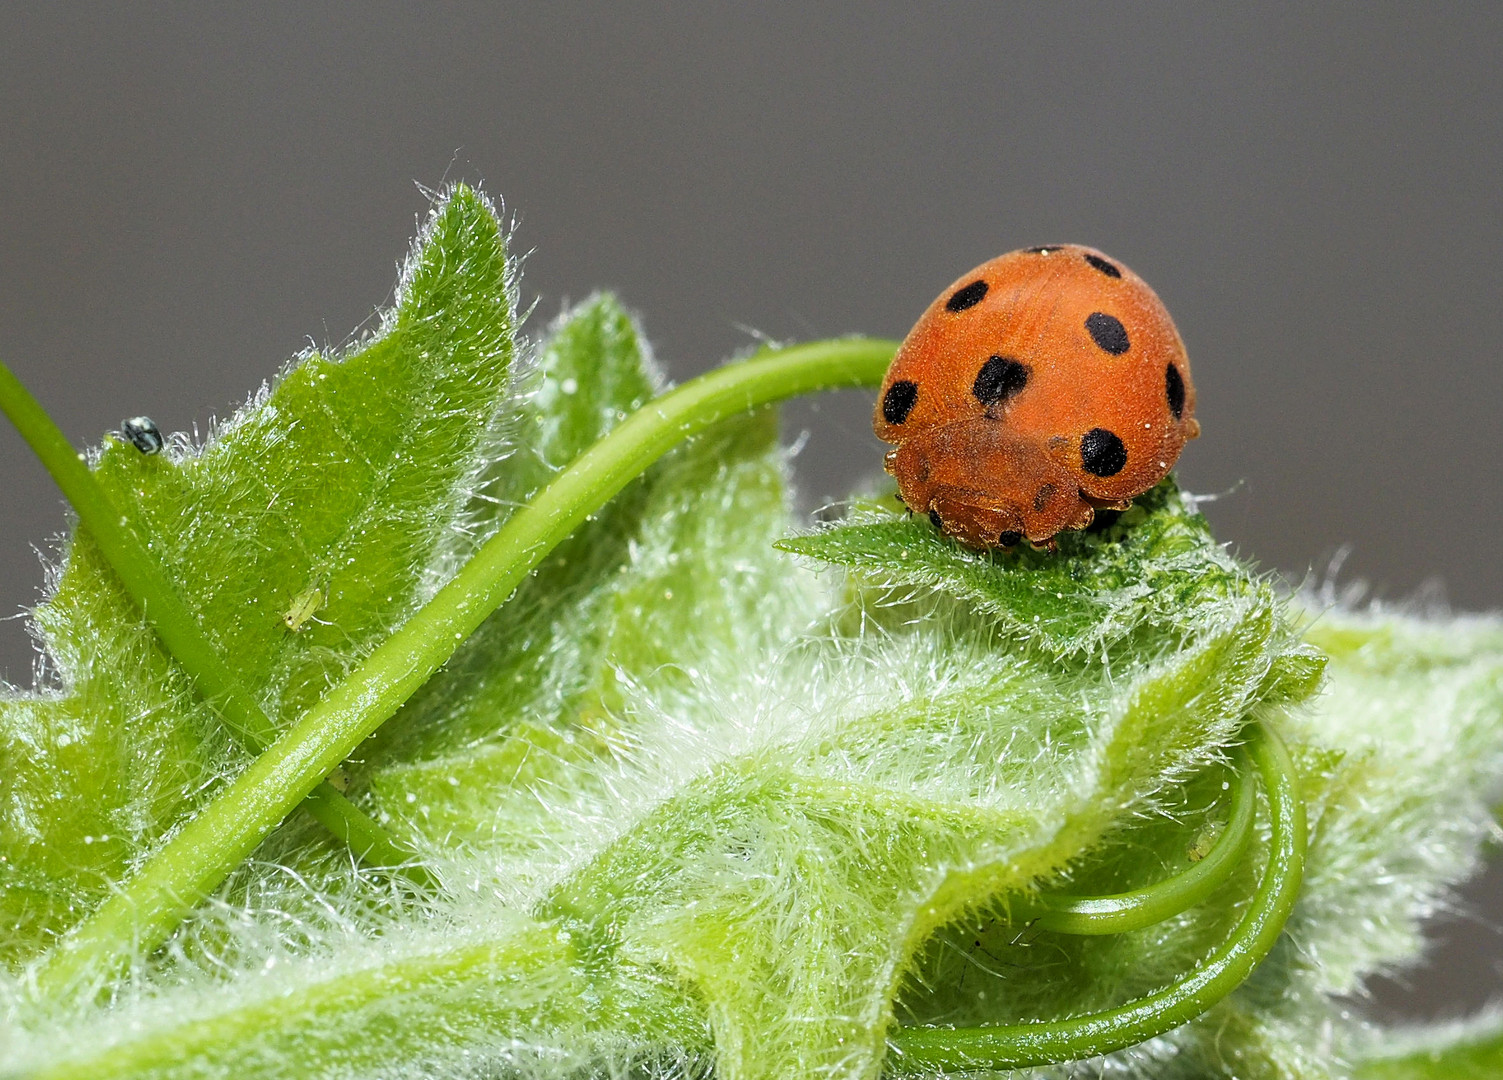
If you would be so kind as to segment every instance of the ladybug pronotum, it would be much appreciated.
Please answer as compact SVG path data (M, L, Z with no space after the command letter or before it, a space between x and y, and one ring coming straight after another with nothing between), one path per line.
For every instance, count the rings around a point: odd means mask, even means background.
M1023 541L1051 548L1058 532L1088 527L1098 508L1124 509L1169 473L1187 440L1199 435L1188 356L1168 312L1153 290L1127 267L1088 247L1052 245L1011 252L983 264L958 280L930 305L904 340L883 381L874 419L876 435L895 446L884 462L909 510L927 514L941 530L971 548L1012 547Z

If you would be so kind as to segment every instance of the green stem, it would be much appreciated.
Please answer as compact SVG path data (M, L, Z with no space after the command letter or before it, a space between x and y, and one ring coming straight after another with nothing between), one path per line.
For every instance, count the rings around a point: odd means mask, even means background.
M197 1067L205 1072L236 1076L237 1070L223 1059L248 1054L271 1033L295 1036L298 1055L309 1064L308 1075L316 1073L311 1063L335 1057L360 1057L360 1049L346 1043L351 1034L330 1018L352 1016L380 1001L415 994L470 994L478 1000L499 982L534 976L541 949L503 939L460 944L429 955L406 957L369 968L332 975L283 994L265 996L220 1014L191 1018L103 1048L87 1045L70 1048L75 1055L26 1076L27 1080L96 1080L110 1076L170 1075ZM421 1027L409 1033L413 1042L420 1044L424 1033ZM247 1076L257 1070L241 1063ZM371 1069L379 1068L377 1062L361 1062Z
M5 413L58 485L129 596L141 610L166 649L240 743L252 753L260 753L277 737L275 725L226 665L159 563L141 542L130 519L114 502L44 409L4 363L0 361L0 410ZM400 868L424 885L434 884L422 868L411 865L414 855L327 782L321 782L308 793L304 806L310 814L363 859L377 865Z
M1157 924L1200 903L1226 881L1242 861L1252 837L1256 805L1254 787L1240 770L1234 780L1233 806L1226 825L1214 848L1200 861L1179 874L1142 889L1106 896L1082 897L1051 895L1041 899L1046 910L1033 921L1037 928L1074 935L1105 935L1129 932Z
M50 954L37 973L37 985L43 993L65 993L105 977L138 951L156 948L203 897L213 890L310 791L405 702L565 537L673 446L719 421L771 402L812 392L878 385L895 349L895 342L853 338L782 349L705 374L648 403L575 461L525 507L517 511L438 594L215 796Z
M1079 1060L1117 1051L1154 1037L1196 1018L1239 986L1272 949L1299 895L1307 839L1305 814L1292 761L1280 740L1270 729L1259 724L1250 729L1250 751L1265 785L1271 822L1268 863L1253 900L1229 939L1188 977L1162 990L1112 1010L1060 1021L971 1028L901 1028L892 1033L890 1065L902 1072L996 1071Z

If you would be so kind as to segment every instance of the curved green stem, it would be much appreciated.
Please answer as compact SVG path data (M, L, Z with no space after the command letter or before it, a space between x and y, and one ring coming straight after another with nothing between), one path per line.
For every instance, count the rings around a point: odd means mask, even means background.
M1306 841L1305 814L1293 765L1285 748L1272 731L1260 725L1250 729L1250 750L1265 785L1271 820L1269 860L1252 902L1228 940L1190 975L1167 988L1115 1009L1062 1021L970 1028L901 1028L892 1033L890 1065L901 1071L990 1071L1066 1062L1113 1052L1154 1037L1194 1019L1237 988L1273 948L1296 901L1302 879Z
M217 886L304 797L402 705L559 542L673 446L723 419L772 402L812 392L879 384L896 347L894 342L852 338L780 349L703 375L648 403L575 461L528 505L517 511L437 595L214 797L55 949L37 973L37 986L45 993L66 992L109 974L135 952L159 946L188 911Z
M1128 932L1154 925L1197 905L1224 883L1241 863L1252 837L1256 806L1255 791L1242 770L1235 774L1232 808L1223 831L1212 850L1189 869L1142 889L1106 896L1081 897L1052 895L1041 898L1046 910L1034 920L1035 927L1072 935L1104 935Z
M163 644L237 740L252 753L261 753L276 737L276 727L252 696L242 687L160 565L140 541L129 515L118 508L36 399L4 364L0 361L0 407L58 485L129 596L141 610ZM377 865L400 867L424 884L433 884L421 868L409 865L415 855L325 781L312 788L305 803L310 814L363 859Z
M345 1075L359 1075L362 1066L373 1071L391 1063L380 1059L390 1045L374 1039L362 1057L361 1048L341 1042L349 1034L327 1019L369 1008L373 1002L443 987L451 991L467 989L478 999L501 980L535 977L538 961L550 959L535 941L500 939L458 943L430 954L396 958L370 969L332 973L290 992L253 999L221 1014L178 1021L106 1047L87 1044L63 1049L63 1060L25 1074L26 1080L100 1080L105 1077L172 1076L192 1071L194 1064L202 1074L242 1075L234 1064L236 1050L243 1051L270 1032L302 1029L297 1048L309 1076L317 1075L316 1062L354 1057L358 1063ZM397 1036L421 1044L423 1032L420 1026ZM243 1075L255 1075L254 1067L244 1067ZM520 1028L528 1018L518 1016L514 1021Z

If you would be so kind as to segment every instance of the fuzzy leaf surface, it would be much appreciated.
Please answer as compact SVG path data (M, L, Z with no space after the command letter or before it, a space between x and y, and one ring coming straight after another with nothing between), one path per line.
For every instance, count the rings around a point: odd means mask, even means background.
M144 457L128 444L107 440L94 472L167 570L208 634L275 722L290 721L406 617L433 583L425 578L469 497L472 479L510 405L506 392L513 352L511 288L500 224L484 199L462 187L435 209L404 270L397 298L372 340L341 357L312 353L302 357L195 451L179 440L166 455ZM10 691L0 703L0 915L14 928L2 950L9 959L27 957L75 919L242 759L143 622L84 532L74 535L49 600L35 612L36 633L47 651L55 687L34 695ZM300 633L289 630L283 614L310 589L320 598Z
M1192 625L1195 609L1252 589L1253 578L1212 540L1204 519L1182 506L1172 481L1165 482L1104 528L1059 534L1057 552L999 549L987 554L974 553L946 539L922 517L896 516L870 504L858 508L851 521L780 542L783 550L848 567L887 584L935 588L967 601L996 619L999 625L1055 654L1070 655L1097 650L1143 629L1161 633Z
M1357 1080L1489 1080L1503 1073L1503 1026L1494 1009L1474 1021L1439 1025L1432 1030L1419 1029L1402 1032L1375 1048L1373 1056L1361 1061L1356 1072Z

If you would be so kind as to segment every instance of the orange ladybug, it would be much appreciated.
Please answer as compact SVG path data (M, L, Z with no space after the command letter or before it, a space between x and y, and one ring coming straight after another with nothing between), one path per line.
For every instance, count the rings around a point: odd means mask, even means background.
M1169 473L1186 441L1199 435L1189 360L1170 315L1152 289L1128 268L1093 249L1075 245L1051 245L1005 253L960 278L930 305L901 345L884 379L873 423L877 437L896 445L884 462L909 510L927 513L941 530L971 548L1011 547L1023 541L1052 548L1058 532L1088 527L1098 508L1124 509Z

